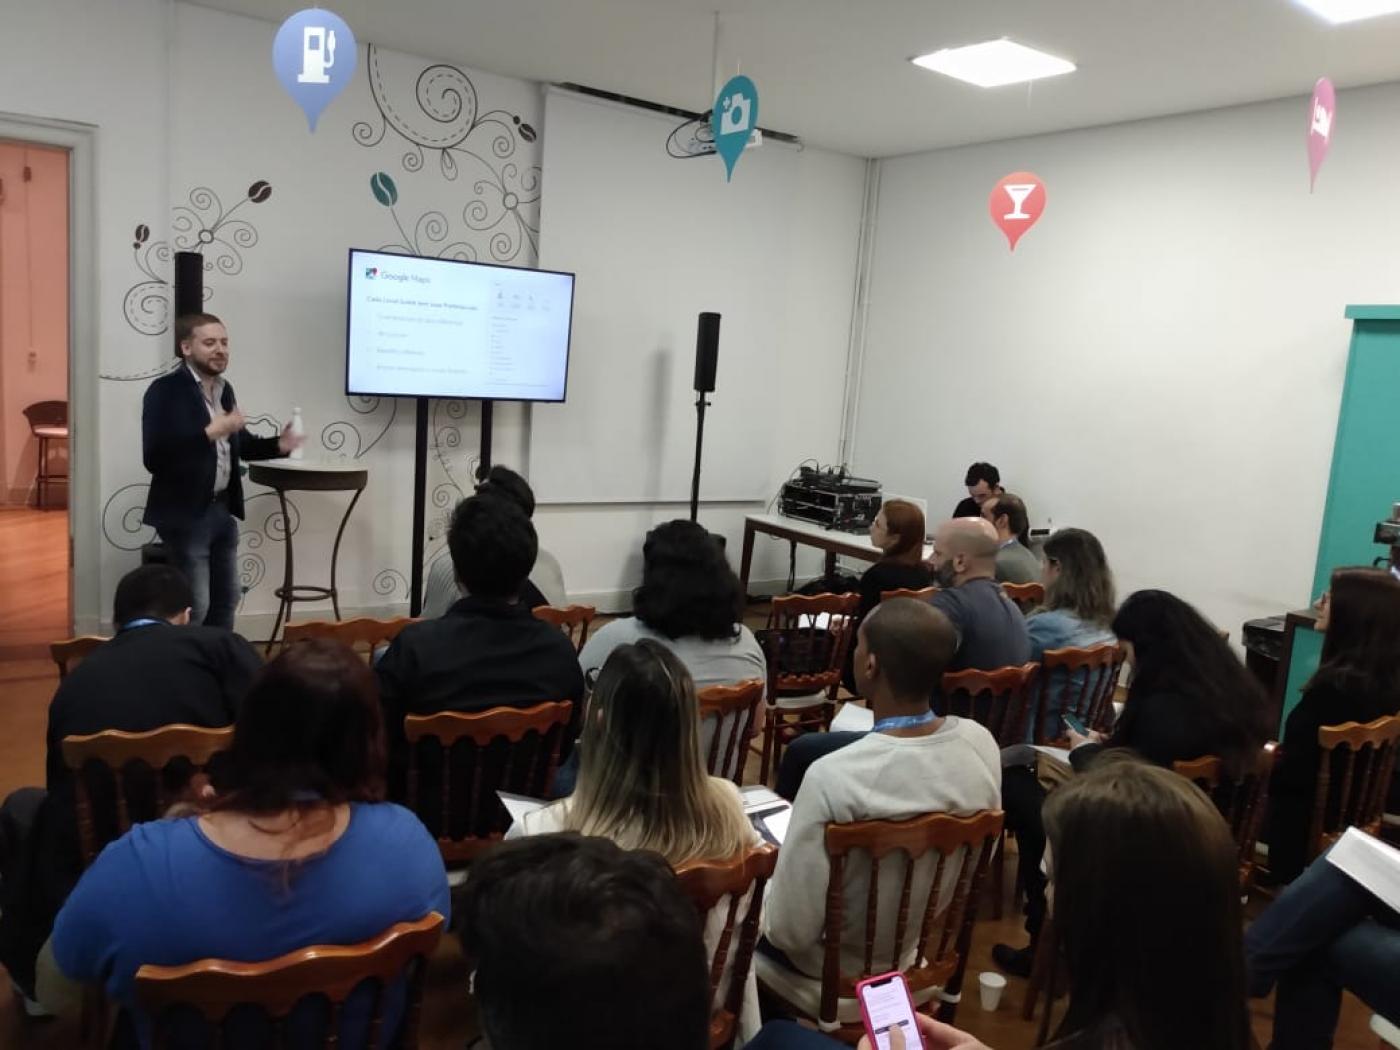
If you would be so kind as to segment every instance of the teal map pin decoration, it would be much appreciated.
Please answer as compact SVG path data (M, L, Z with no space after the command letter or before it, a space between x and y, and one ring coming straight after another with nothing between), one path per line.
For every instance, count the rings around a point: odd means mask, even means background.
M740 75L729 80L720 91L711 112L711 123L716 149L726 164L726 181L730 180L737 160L744 150L758 121L759 103L757 89L748 77Z
M278 30L273 43L273 62L275 73L286 91L305 112L311 132L315 131L318 118L331 101L351 82L357 62L357 45L353 34L344 20L329 10L312 8L300 11L287 19Z

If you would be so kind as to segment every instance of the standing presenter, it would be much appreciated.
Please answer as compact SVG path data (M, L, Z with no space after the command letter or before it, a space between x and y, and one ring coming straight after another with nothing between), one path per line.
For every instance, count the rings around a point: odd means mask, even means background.
M143 463L152 476L143 521L154 528L168 551L170 562L187 576L193 593L192 623L232 629L239 590L237 568L238 524L245 514L239 460L262 460L285 456L304 441L291 433L290 423L277 438L251 435L231 385L223 378L229 358L229 338L224 324L213 314L199 313L179 316L176 322L177 341L184 364L152 382L144 395L142 419Z

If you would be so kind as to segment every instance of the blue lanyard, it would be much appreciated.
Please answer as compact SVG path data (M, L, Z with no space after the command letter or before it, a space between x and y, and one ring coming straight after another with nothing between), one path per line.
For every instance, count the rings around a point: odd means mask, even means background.
M919 715L894 716L881 719L875 722L872 731L881 732L888 730L911 728L928 724L936 720L938 715L931 710Z
M119 633L146 626L165 623L167 622L156 618L137 618L122 625L119 629Z

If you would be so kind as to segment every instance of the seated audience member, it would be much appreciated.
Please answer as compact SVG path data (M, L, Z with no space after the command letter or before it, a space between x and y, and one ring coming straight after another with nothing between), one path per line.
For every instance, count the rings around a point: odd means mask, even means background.
M47 793L29 812L32 823L7 860L0 906L0 956L18 987L32 992L34 959L49 933L55 916L84 868L77 829L75 779L62 759L62 738L111 730L144 732L177 722L212 728L231 724L248 685L263 663L245 639L223 628L190 625L191 587L183 575L172 566L152 565L131 570L118 583L112 612L117 636L95 649L62 680L49 707L46 770ZM115 799L94 794L99 828L115 818ZM23 789L33 802L37 789ZM101 792L101 782L94 780L90 789Z
M947 670L988 669L1021 665L1030 659L1030 644L1024 615L1005 595L995 580L997 544L995 530L983 519L967 518L945 521L935 532L934 549L930 562L935 581L942 589L930 601L946 615L955 627L958 647Z
M1254 1045L1245 1003L1246 985L1236 851L1230 831L1211 801L1191 781L1120 752L1056 790L1046 804L1055 934L1068 968L1069 1004L1048 1050L1178 1050L1183 1047L1250 1050ZM940 1025L931 1047L976 1050L982 1045L970 1036Z
M148 1022L134 1002L134 976L142 964L178 965L208 958L261 962L315 944L353 944L375 936L397 922L416 920L435 910L448 918L450 894L437 845L414 815L383 800L384 735L373 675L351 649L330 641L312 640L289 647L257 675L240 709L223 789L197 815L139 824L107 848L84 874L56 920L50 946L57 979L102 984L107 994L132 1020L143 1046L149 1042ZM366 987L357 992L343 1015L341 1043L362 1046L373 993ZM403 1013L403 984L392 991L386 1015L386 1031L393 1034ZM234 1046L268 1045L247 1030L229 1041ZM39 994L48 997L42 971Z
M564 606L567 600L560 564L553 554L541 547L537 549L537 556L528 578L521 588L520 601L529 608L545 605ZM431 619L443 616L463 596L449 552L440 553L430 564L424 588L424 599L421 618ZM497 465L490 468L478 482L475 489L476 494L500 497L514 501L528 518L533 518L535 507L534 494L527 481L512 469Z
M995 532L989 523L979 517L945 521L936 532L931 563L935 583L942 588L929 603L944 613L954 628L955 650L944 671L956 671L972 668L989 670L1023 664L1031 658L1025 618L993 579L996 549ZM861 737L860 733L832 732L801 735L784 750L776 784L777 793L792 801L809 767L819 759ZM930 695L937 708L938 677L932 680Z
M671 651L652 639L616 647L598 675L583 724L577 782L572 796L529 814L510 829L507 838L565 830L612 839L625 849L651 849L677 868L686 862L728 860L762 841L745 814L740 796L732 781L707 775L700 747L699 715L691 676ZM740 1027L741 1041L756 1033L760 1022L756 987L751 977ZM706 943L713 949L724 931L724 909L713 910Z
M557 627L536 619L518 597L535 557L537 542L531 521L509 500L477 495L460 502L453 514L447 538L456 574L467 592L442 618L409 624L395 639L376 665L390 750L390 797L401 798L408 751L402 723L406 714L431 714L443 711L473 712L499 706L525 707L547 701L568 700L575 704L575 723L584 681L572 643Z
M1270 879L1287 882L1296 877L1306 865L1318 769L1322 754L1318 741L1319 727L1350 722L1365 723L1400 710L1400 582L1381 569L1343 568L1333 573L1329 595L1324 597L1316 627L1325 634L1319 668L1305 686L1300 700L1286 719L1282 751L1271 782L1267 825Z
M567 833L536 836L503 844L474 863L462 905L461 927L464 951L474 971L473 986L481 1030L493 1050L656 1050L706 1050L710 1009L706 954L696 910L662 857L647 851L626 851L607 839Z
M994 739L984 727L964 718L936 716L927 699L954 655L955 632L946 616L928 604L905 598L883 602L865 619L858 632L854 672L862 695L870 701L876 719L874 730L812 764L796 796L790 823L765 903L764 928L767 945L786 956L780 963L818 980L823 968L823 933L829 865L824 836L827 823L880 819L904 819L938 811L963 815L1000 808L1000 755ZM864 953L867 891L859 865L852 863L846 871L844 965L849 973L860 968ZM881 907L875 954L889 957L899 907ZM898 897L903 868L888 864L881 874L881 890L888 902ZM932 869L923 873L923 887L928 887ZM906 938L911 952L915 937Z
M1116 638L1108 626L1114 615L1115 593L1113 577L1101 544L1090 532L1076 528L1059 529L1046 541L1043 576L1046 592L1044 603L1026 618L1032 659L1039 662L1047 650L1089 647L1113 642ZM1041 728L1044 738L1055 739L1065 734L1061 722L1064 689L1083 687L1083 671L1071 681L1063 672L1057 672L1062 681L1048 683ZM1028 739L1033 738L1035 726L1029 726Z
M1132 673L1123 711L1106 741L1098 732L1086 738L1070 730L1070 762L1076 770L1085 770L1103 750L1131 750L1154 764L1170 768L1174 762L1213 754L1222 758L1227 776L1233 778L1249 770L1268 736L1263 690L1215 628L1189 604L1166 592L1146 589L1126 599L1111 626L1127 653ZM1040 867L1046 837L1041 813L1046 793L1031 768L1017 766L1003 770L1003 792L1007 823L1017 834L1019 874L1027 896L1027 929L1034 941L1041 927L1045 906L1045 877ZM1033 955L1030 948L1015 950L1004 944L993 948L993 958L1007 973L1028 975Z
M996 531L999 546L997 550L995 576L998 582L1020 584L1040 581L1042 571L1040 560L1030 548L1028 512L1020 497L1006 492L989 498L981 505L981 517L991 523Z
M923 562L925 519L922 510L914 503L898 499L885 501L870 528L871 542L883 552L883 556L862 575L860 581L860 602L857 613L857 623L879 604L882 592L903 589L924 589L932 583L932 576ZM854 683L851 674L851 654L848 654L844 678L847 689L853 689Z
M969 494L957 504L952 515L953 518L980 517L982 504L992 496L1001 494L1004 490L1000 484L1000 473L993 464L978 461L969 467L964 480Z
M658 525L647 534L643 548L642 583L633 593L633 615L608 622L588 639L578 659L585 673L600 669L615 647L650 638L672 650L691 674L697 688L767 677L764 653L752 631L742 623L743 601L742 589L721 548L707 530L692 521L676 520Z
M1323 857L1317 859L1281 893L1245 933L1251 996L1266 997L1277 982L1271 1050L1327 1050L1332 1046L1344 989L1351 992L1386 1019L1400 1019L1400 915Z

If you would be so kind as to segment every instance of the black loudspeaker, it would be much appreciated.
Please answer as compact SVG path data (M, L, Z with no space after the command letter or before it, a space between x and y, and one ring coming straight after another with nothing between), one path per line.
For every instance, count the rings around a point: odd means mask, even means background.
M701 312L698 319L694 382L694 391L702 393L713 392L715 388L719 335L721 314L712 312Z
M180 251L175 253L172 328L174 332L173 320L186 314L203 312L203 257L199 252ZM178 337L173 337L174 356L180 356Z

